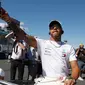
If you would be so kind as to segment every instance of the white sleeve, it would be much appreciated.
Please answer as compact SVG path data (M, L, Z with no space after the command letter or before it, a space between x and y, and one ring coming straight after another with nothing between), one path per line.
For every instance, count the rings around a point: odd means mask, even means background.
M74 48L72 46L69 53L69 61L72 61L77 60Z
M42 41L44 40L37 38L36 37L37 45L37 51L39 55L41 55L41 51Z

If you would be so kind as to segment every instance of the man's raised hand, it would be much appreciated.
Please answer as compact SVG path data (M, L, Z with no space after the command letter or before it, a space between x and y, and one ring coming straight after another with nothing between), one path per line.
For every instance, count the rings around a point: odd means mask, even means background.
M0 8L0 19L4 20L6 22L10 22L10 18L6 10L1 7Z

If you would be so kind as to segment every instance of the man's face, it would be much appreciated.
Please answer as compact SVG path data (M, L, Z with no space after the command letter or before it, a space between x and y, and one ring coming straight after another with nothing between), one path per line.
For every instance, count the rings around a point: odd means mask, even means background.
M55 27L50 28L50 34L52 38L56 39L61 37L62 33L62 29L58 27L54 26Z
M80 48L84 48L84 45L80 45Z

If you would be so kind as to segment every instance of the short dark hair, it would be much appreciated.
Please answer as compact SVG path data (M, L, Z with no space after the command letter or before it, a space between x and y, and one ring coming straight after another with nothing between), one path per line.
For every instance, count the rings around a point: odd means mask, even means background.
M54 20L52 21L51 21L49 25L49 29L54 26L56 25L58 27L62 29L62 27L59 21Z

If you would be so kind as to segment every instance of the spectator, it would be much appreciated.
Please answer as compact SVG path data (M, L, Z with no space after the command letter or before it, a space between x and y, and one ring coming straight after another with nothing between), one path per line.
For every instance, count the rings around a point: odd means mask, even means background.
M83 81L82 74L83 73L85 73L85 49L83 44L81 44L80 43L79 48L76 49L76 55L78 60L78 64L81 71L80 73L80 77L78 79Z
M11 66L10 70L11 74L10 73L11 79L11 80L15 80L16 70L17 68L18 70L18 80L23 80L24 69L24 65L25 53L25 46L27 45L24 45L24 41L20 42L22 41L15 41L13 48L11 59Z
M11 32L5 36L5 38L12 39L14 41L13 45L13 49L12 53L10 57L10 61L11 65L10 70L10 78L11 80L15 80L16 71L18 68L18 80L23 80L24 68L24 62L26 50L26 42L25 44L24 40L21 40L17 41L16 37L13 32Z
M38 62L37 73L36 78L37 76L37 78L42 76L42 67L41 58L39 54L38 56Z
M32 78L30 80L33 81L34 81L35 77L36 79L38 65L38 54L36 50L36 48L30 47L29 46L28 55L28 61L29 59L28 64L29 62L28 67L29 72L28 75L28 79L29 79L29 75L31 75Z

